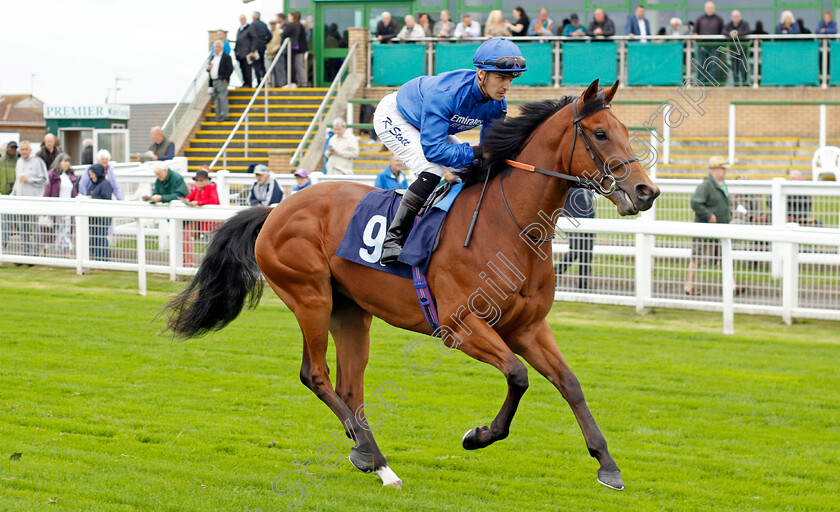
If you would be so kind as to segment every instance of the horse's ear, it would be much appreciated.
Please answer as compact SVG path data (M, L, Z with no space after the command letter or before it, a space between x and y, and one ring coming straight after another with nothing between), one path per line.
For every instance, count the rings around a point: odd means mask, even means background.
M596 95L598 91L599 80L595 79L586 90L583 95L582 99L584 103L588 101Z
M618 89L618 85L619 83L617 80L605 93L605 100L607 104L611 103L611 102L615 95Z

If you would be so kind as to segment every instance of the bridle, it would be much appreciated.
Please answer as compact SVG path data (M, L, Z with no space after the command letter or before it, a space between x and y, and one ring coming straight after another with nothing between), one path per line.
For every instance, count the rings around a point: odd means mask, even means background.
M590 137L582 127L581 121L587 117L601 110L610 108L608 104L604 101L600 107L579 116L577 112L577 97L572 103L575 134L570 152L568 169L571 169L577 137L580 137L589 156L595 163L597 168L601 175L601 179L597 181L587 177L574 176L540 168L514 160L506 159L505 162L513 168L541 174L571 181L571 188L588 188L604 196L608 196L614 192L617 186L617 181L613 174L615 170L631 163L639 161L637 157L628 158L611 166L607 166L607 163L592 143ZM553 239L554 235L548 238L538 238L525 231L515 218L509 206L504 193L502 174L499 181L503 201L511 218L519 229L537 243L544 243ZM608 178L611 185L607 188L602 185Z

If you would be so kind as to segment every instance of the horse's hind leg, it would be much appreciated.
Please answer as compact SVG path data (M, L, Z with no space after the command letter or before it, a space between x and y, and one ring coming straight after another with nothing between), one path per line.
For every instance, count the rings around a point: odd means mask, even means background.
M508 392L500 411L488 427L484 426L469 430L462 439L462 446L466 449L470 450L483 448L508 436L511 423L521 398L528 387L527 368L514 354L496 332L482 320L472 316L463 319L472 332L467 338L462 330L457 334L462 337L457 348L466 354L480 361L493 365L504 374L508 385Z
M335 295L330 323L330 329L336 346L337 366L335 391L352 412L356 413L356 419L362 427L362 432L356 432L357 437L364 434L370 438L371 452L365 452L357 447L352 455L351 461L362 470L373 471L383 480L383 486L402 487L402 482L388 466L384 456L378 447L368 426L361 407L364 401L364 373L368 360L370 340L369 333L372 316L346 297ZM347 432L347 436L352 436L352 432Z
M617 466L608 450L606 441L595 421L587 405L578 380L564 360L558 348L548 322L544 321L536 330L536 335L516 345L518 353L539 372L555 385L569 404L581 428L590 455L599 461L598 481L608 487L618 490L624 490L624 484Z

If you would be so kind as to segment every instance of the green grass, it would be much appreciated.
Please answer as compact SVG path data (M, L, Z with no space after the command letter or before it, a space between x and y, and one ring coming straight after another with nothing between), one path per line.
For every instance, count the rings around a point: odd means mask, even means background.
M718 314L661 310L642 317L627 308L557 303L550 317L560 348L580 380L592 411L623 474L628 490L618 493L595 483L596 461L588 457L578 425L559 393L533 370L509 438L483 450L468 453L459 446L465 429L488 423L499 409L507 386L498 371L458 352L444 357L433 375L417 376L404 364L403 349L415 336L374 321L367 396L387 380L407 396L375 431L381 448L406 486L402 490L384 489L376 477L353 470L346 460L334 472L312 471L323 483L308 485L308 495L298 510L468 511L553 510L643 511L676 510L837 510L840 506L840 351L838 323L805 321L787 327L777 318L738 316L735 336L723 336ZM294 317L269 291L258 309L246 313L221 333L179 344L157 334L163 321L152 319L168 297L184 285L149 275L149 296L136 296L136 274L107 272L78 277L70 271L4 267L0 273L0 510L105 511L282 511L297 495L280 497L270 492L273 479L285 470L293 473L284 482L305 481L293 468L294 461L314 460L314 450L342 432L335 416L298 379L302 340ZM421 352L420 365L431 359L431 352ZM333 440L345 456L348 449Z

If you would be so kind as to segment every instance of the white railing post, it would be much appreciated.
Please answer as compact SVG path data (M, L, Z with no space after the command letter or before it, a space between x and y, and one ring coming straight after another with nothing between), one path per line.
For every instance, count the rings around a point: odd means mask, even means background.
M86 264L89 260L89 218L83 215L75 216L76 222L76 250L77 272L78 275L83 275Z
M670 103L666 103L663 110L663 164L670 164L670 151L671 127L666 121L669 117L670 108ZM651 138L652 144L656 139L651 131Z
M619 55L619 85L625 87L627 86L626 59L626 55L627 48L625 40L618 40L619 45L618 49Z
M176 281L176 270L178 262L178 255L177 251L179 247L177 233L177 225L180 221L173 219L168 222L169 253L170 281ZM174 204L170 202L169 205L170 208L174 207Z
M553 83L555 88L559 88L561 80L561 56L560 58L561 50L561 43L558 41L554 41L552 46L554 66Z
M146 247L144 226L142 218L136 218L137 232L136 238L137 250L138 276L138 294L142 296L147 296L146 267Z
M654 242L654 236L640 233L636 233L635 279L636 297L636 312L641 314L646 312L646 305L652 297L652 254Z
M782 316L783 320L787 325L791 325L793 317L793 310L798 307L799 279L799 271L798 258L799 244L793 243L783 243L784 248L782 292ZM791 230L798 225L794 223L786 223L786 229Z
M771 184L771 225L778 228L782 227L786 222L786 199L782 187L785 181L784 178L777 177L772 179ZM782 259L781 248L778 242L771 242L771 274L772 278L777 280L781 278L782 270Z
M649 171L651 179L656 179L658 170L658 158L655 158L651 166ZM651 147L655 150L657 149L658 141L654 131L650 131L650 141ZM667 127L667 123L662 123L666 126L665 130L670 130ZM667 106L665 115L667 119L667 117ZM668 151L665 148L664 151Z
M754 57L753 68L752 87L757 88L759 87L758 83L759 79L759 64L761 57L760 55L762 48L759 42L759 39L753 39L753 59Z
M819 109L819 148L825 147L826 143L826 104L820 104Z
M728 146L728 161L730 165L734 165L735 159L735 141L736 119L736 106L732 103L730 103L729 108L729 130L728 135L729 139Z
M828 82L829 78L828 71L829 45L828 39L823 39L820 44L821 60L821 88L825 89L828 88Z
M354 123L354 108L352 103L348 101L346 109L346 123L349 125Z
M226 170L222 170L217 172L216 173L216 183L220 204L225 205L230 205L230 186L228 179L230 172Z
M722 294L723 316L723 334L734 334L734 288L735 286L732 247L732 241L729 237L721 239L722 259Z

